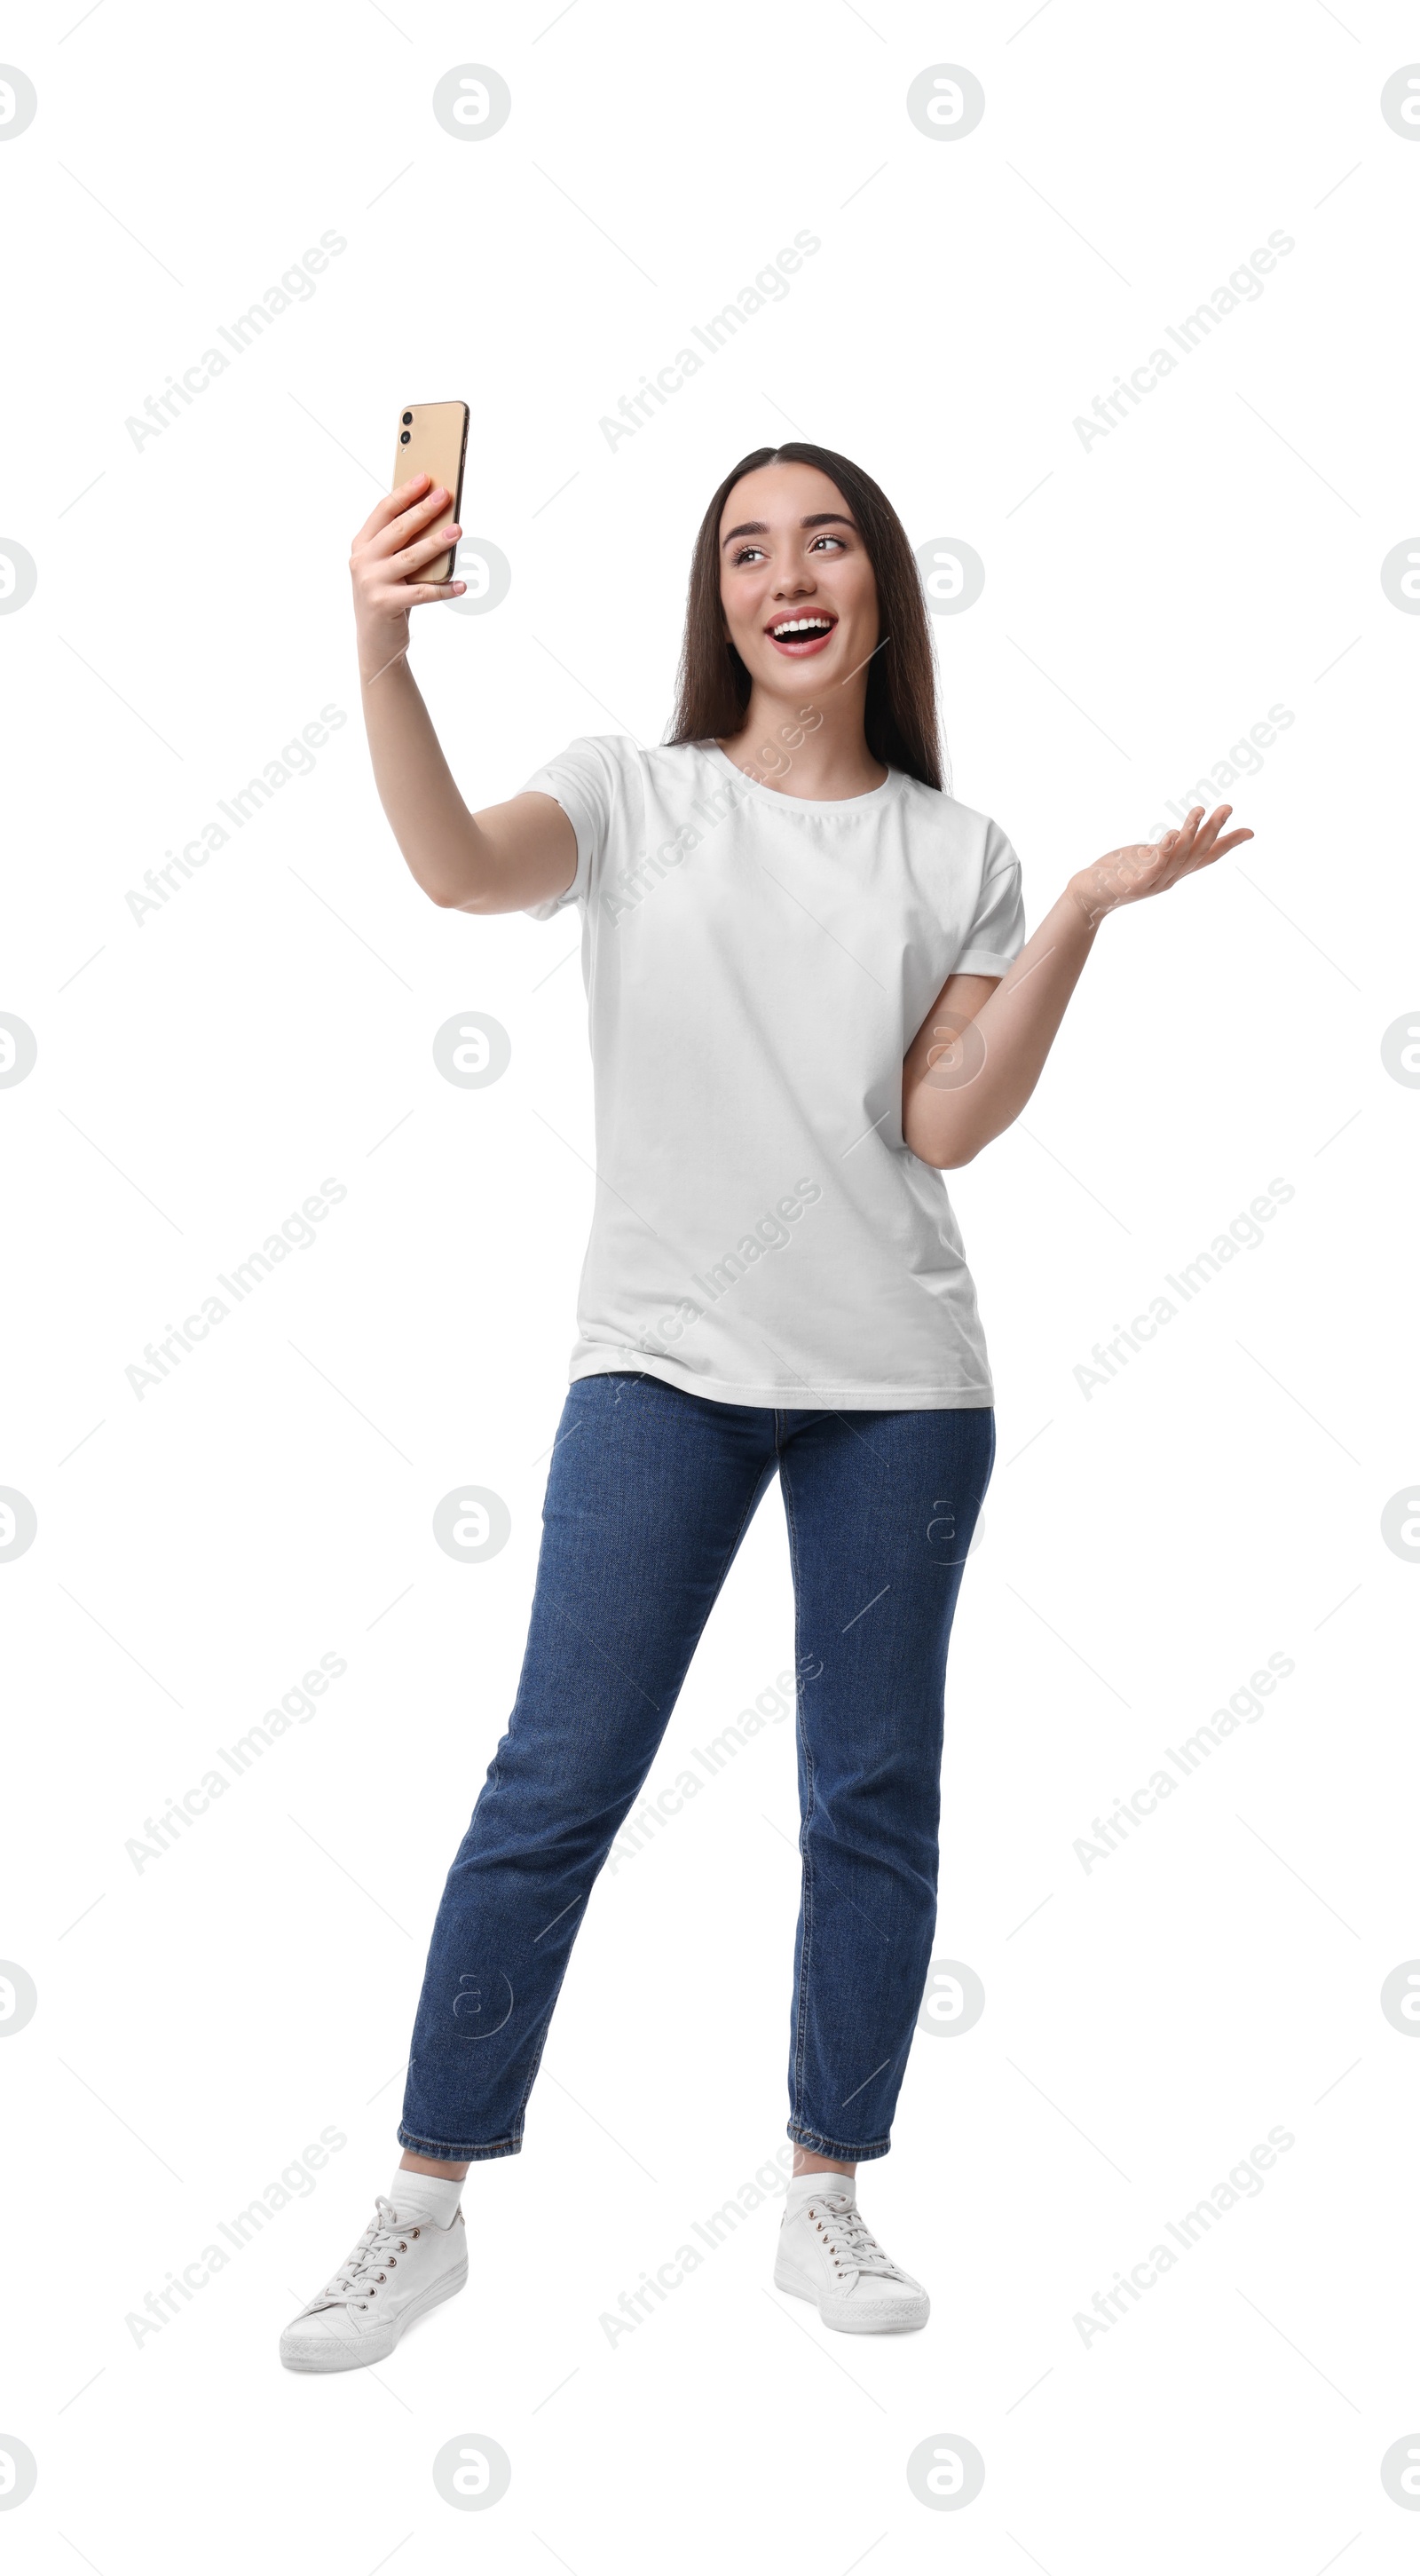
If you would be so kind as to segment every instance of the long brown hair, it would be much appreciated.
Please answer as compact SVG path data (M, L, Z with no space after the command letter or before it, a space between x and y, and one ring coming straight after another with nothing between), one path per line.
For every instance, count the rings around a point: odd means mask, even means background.
M878 484L850 459L816 445L799 441L752 451L731 470L714 494L700 526L693 554L674 717L665 740L674 745L735 736L742 728L751 692L750 674L726 632L720 592L720 526L727 498L742 477L770 463L806 463L833 481L858 526L875 577L882 639L870 665L865 708L865 737L873 757L937 790L944 786L932 635L917 566L902 522Z

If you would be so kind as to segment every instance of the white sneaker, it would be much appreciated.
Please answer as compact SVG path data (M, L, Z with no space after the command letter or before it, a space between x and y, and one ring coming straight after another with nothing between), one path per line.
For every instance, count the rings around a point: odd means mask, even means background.
M925 2325L931 2306L925 2288L891 2259L873 2237L857 2207L855 2177L827 2172L794 2178L781 2222L774 2277L777 2288L815 2303L824 2325L845 2332L877 2333L913 2330Z
M379 2194L374 2217L346 2261L284 2331L280 2340L280 2359L287 2368L311 2373L357 2368L388 2357L409 2323L461 2289L468 2274L467 2237L461 2209L446 2228L424 2216L401 2220L392 2201Z

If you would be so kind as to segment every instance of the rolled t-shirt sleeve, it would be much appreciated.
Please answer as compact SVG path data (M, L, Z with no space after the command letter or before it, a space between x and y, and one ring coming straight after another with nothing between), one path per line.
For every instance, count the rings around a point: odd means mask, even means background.
M951 971L1003 977L1022 949L1026 937L1020 862L1005 834L993 823L988 834L982 884L975 913L964 945Z
M555 798L567 815L576 835L577 865L572 882L561 895L525 909L530 917L548 920L573 903L590 900L608 846L617 794L618 773L608 745L597 738L579 738L525 781L520 792L538 792Z

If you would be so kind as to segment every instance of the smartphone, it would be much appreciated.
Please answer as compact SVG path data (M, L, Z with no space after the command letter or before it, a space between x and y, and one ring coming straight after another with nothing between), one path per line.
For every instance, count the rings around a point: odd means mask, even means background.
M435 485L441 485L453 495L453 506L442 525L447 528L459 522L470 407L463 401L408 405L401 411L392 490L420 472L427 472ZM419 580L440 583L451 580L456 550L453 546L423 568ZM439 533L439 523L428 533Z

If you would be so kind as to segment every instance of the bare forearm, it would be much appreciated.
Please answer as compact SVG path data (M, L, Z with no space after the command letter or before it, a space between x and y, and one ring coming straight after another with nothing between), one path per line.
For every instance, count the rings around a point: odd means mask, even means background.
M945 1170L968 1162L1017 1118L1031 1096L1104 915L1162 893L1253 837L1247 827L1222 832L1233 809L1221 805L1205 820L1201 805L1157 842L1124 845L1078 872L998 984L982 999L977 975L950 976L906 1056L903 1079L903 1136L908 1147L927 1163Z
M418 885L438 904L458 904L476 893L488 869L488 853L481 848L483 837L456 784L406 657L402 653L372 679L362 679L362 706L377 791L400 850Z
M1099 921L1068 887L979 1010L969 1020L951 1012L936 1013L920 1034L905 1068L904 1139L919 1158L938 1168L954 1168L969 1161L1017 1118L1032 1095L1093 943Z

